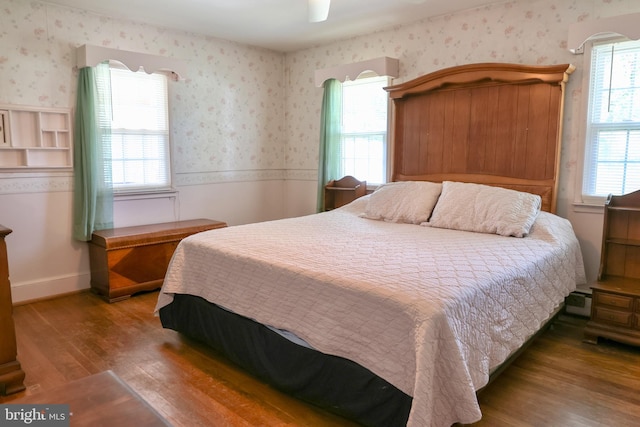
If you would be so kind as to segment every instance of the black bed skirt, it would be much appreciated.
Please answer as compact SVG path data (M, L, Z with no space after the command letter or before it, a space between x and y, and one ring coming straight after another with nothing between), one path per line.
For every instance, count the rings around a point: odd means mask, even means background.
M161 309L159 314L163 327L175 330L204 343L220 352L247 371L277 388L291 395L367 426L377 427L406 425L412 402L412 398L370 371L350 360L322 353L294 343L261 324L223 309L199 297L188 295L175 295L173 302Z

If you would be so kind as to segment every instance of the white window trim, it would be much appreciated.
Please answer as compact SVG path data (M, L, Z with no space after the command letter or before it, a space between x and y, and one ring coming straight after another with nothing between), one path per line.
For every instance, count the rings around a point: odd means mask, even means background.
M166 108L168 130L167 137L168 150L167 157L168 155L167 164L169 182L167 186L149 187L142 187L136 186L128 187L124 186L118 187L114 186L113 191L114 198L121 200L125 200L170 197L177 192L175 185L175 174L173 164L173 142L170 110L171 111L170 83L171 79L167 76L165 84L167 101ZM125 66L116 61L109 61L109 67L113 69L129 70L131 72L145 73L145 70L131 71ZM127 131L124 129L116 129L112 131L116 134L121 131ZM152 130L144 133L154 133ZM164 73L154 73L158 75Z
M586 156L587 140L589 136L587 131L590 105L590 87L591 79L592 49L595 44L607 43L626 40L626 37L618 35L612 35L609 37L599 37L588 40L581 46L584 47L582 89L582 99L579 116L578 149L578 159L576 172L574 206L581 206L588 209L590 207L598 208L604 206L607 196L592 196L584 195L583 191L584 187L585 169L587 162Z
M387 123L385 147L386 152L385 155L385 161L384 182L380 183L371 183L367 180L367 191L375 191L380 186L390 182L391 177L392 165L393 160L392 155L391 138L393 114L392 110L393 104L389 96L386 96L387 106ZM386 78L386 86L392 85L393 81L393 77L388 75L381 75L369 70L360 74L357 79L351 80L354 82L359 79L371 78L375 77Z
M568 50L572 53L578 55L584 53L583 61L582 96L579 118L581 124L578 131L577 167L575 179L574 196L574 210L580 212L601 213L606 199L605 197L592 197L584 198L583 193L583 188L586 148L587 142L587 124L589 105L589 94L591 75L591 52L594 42L613 41L626 38L635 40L640 39L640 28L637 24L640 13L636 13L583 22L577 22L569 26L568 37Z
M586 161L587 133L587 124L589 111L591 71L591 52L594 43L593 40L588 40L581 46L584 47L582 89L582 100L580 108L579 121L580 125L578 135L578 157L575 185L575 196L574 205L589 206L603 206L605 201L604 198L595 198L592 200L585 200L583 193L584 180ZM611 40L618 38L612 36Z

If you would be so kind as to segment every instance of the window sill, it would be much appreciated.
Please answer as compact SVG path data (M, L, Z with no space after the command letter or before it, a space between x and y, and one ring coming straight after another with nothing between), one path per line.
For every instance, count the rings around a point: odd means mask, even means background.
M579 202L574 202L573 205L573 211L579 213L580 213L603 214L604 210L604 205L598 204L590 204Z
M170 198L175 198L178 193L178 189L169 189L167 190L162 190L150 192L128 192L114 193L114 201L140 200L147 199Z

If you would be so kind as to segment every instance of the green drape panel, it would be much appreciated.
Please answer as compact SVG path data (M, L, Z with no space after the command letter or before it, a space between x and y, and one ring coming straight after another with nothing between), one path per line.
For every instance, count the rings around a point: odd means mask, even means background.
M342 109L342 89L340 81L334 79L330 79L324 82L324 90L321 115L319 156L318 179L317 212L322 212L324 209L324 187L330 181L339 178L340 164L340 152L341 146L340 142Z
M110 113L111 107L110 81L108 65L101 64L96 68L86 67L79 70L77 98L75 112L74 135L74 212L73 235L76 240L89 241L93 231L113 227L113 191L111 177Z

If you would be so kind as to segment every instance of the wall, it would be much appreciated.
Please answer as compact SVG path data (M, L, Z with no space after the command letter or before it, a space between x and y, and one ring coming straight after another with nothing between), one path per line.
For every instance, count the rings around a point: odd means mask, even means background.
M314 70L386 55L400 59L400 82L445 67L474 62L511 62L531 64L574 63L577 67L567 87L559 213L571 220L582 245L590 278L596 277L602 222L601 210L575 206L576 166L579 162L580 126L579 113L582 100L583 57L571 55L566 49L567 29L571 23L640 11L637 0L541 0L513 1L422 21L331 44L286 55L200 35L180 32L30 1L0 0L0 103L71 108L75 103L75 48L85 43L180 58L188 64L187 80L170 84L175 173L178 192L175 197L139 200L121 200L116 203L116 226L202 217L208 217L238 224L314 213L316 196L318 120L323 90L313 85ZM15 230L7 239L14 301L23 301L87 288L90 284L87 245L71 240L72 175L70 171L51 173L0 173L0 223Z
M284 215L284 158L285 136L282 132L285 116L284 54L199 35L165 29L32 1L0 0L0 104L11 104L50 107L74 107L77 76L75 49L83 43L173 57L184 61L187 66L186 80L169 84L175 183L178 191L174 195L145 199L118 199L115 204L115 224L121 226L206 217L237 224L280 218ZM4 172L0 173L0 223L14 231L7 238L13 299L18 302L89 288L89 266L87 244L71 240L73 172Z
M317 122L322 99L322 89L314 87L313 80L314 70L385 56L398 58L400 62L400 77L393 83L399 83L442 68L474 62L504 62L528 64L549 64L572 63L578 68L570 77L566 92L558 213L571 220L582 247L589 280L595 279L599 262L600 244L602 229L602 208L593 208L576 205L576 168L580 160L580 110L584 96L582 92L583 68L583 56L570 54L566 45L569 25L577 22L639 12L640 3L635 0L532 0L528 1L513 1L420 21L413 24L380 31L369 35L306 50L287 55L288 91L299 95L287 99L287 170L296 170L301 179L289 184L301 193L314 191L315 182L302 176L314 177L317 166L316 143L319 130ZM311 212L315 205L309 201L306 212Z

